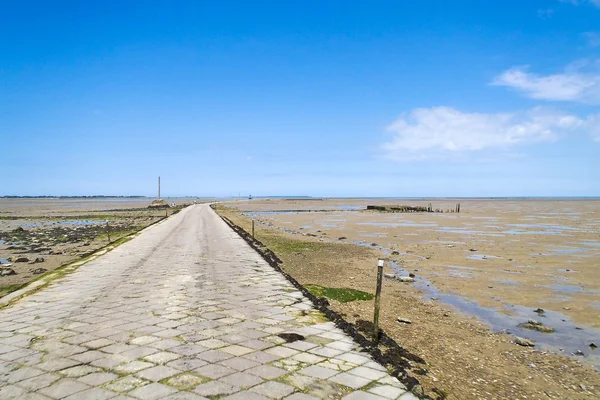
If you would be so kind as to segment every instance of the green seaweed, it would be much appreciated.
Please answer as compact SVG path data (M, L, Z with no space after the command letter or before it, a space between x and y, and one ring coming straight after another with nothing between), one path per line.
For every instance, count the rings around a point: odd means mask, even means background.
M338 301L344 303L354 301L364 301L373 299L374 295L369 293L358 290L347 288L330 288L312 284L307 284L309 285L305 285L306 289L312 294L317 297L323 297L329 299Z

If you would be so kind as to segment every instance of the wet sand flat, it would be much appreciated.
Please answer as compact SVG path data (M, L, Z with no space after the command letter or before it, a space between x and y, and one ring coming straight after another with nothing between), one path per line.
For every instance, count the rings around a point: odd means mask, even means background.
M260 226L284 230L292 234L316 237L323 241L347 242L376 249L381 256L389 260L387 272L403 275L414 272L419 286L427 298L449 303L484 320L496 330L511 329L513 333L526 334L556 347L566 347L565 342L571 341L574 352L591 340L597 342L600 322L600 200L515 200L511 199L489 200L444 200L358 199L276 200L270 199L241 202L234 205L247 216L254 218ZM454 210L456 203L461 203L461 213L397 213L365 211L367 205L426 205L431 202L434 209ZM544 324L553 325L561 332L550 335L528 332L517 327L518 323L541 317L532 311L538 308L546 310Z

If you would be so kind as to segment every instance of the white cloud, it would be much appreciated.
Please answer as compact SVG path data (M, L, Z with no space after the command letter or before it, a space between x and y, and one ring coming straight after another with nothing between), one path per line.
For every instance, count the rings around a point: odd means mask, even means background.
M449 107L418 108L402 116L386 129L394 136L381 147L389 158L399 161L430 158L441 158L461 156L466 153L492 149L496 154L502 152L510 152L515 146L534 143L556 141L560 136L577 131L592 131L600 120L600 114L585 120L573 115L566 114L555 110L538 107L524 112L512 113L466 113ZM596 128L596 139L600 141L600 129Z
M594 104L600 103L600 61L591 62L582 61L569 65L562 73L547 75L541 75L528 72L528 67L514 67L502 73L491 81L493 85L510 87L524 93L528 97L536 99L566 101Z

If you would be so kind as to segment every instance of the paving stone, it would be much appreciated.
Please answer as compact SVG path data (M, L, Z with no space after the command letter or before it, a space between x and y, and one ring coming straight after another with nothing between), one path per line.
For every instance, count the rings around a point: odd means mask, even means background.
M186 345L182 345L169 348L169 352L173 352L184 356L192 356L207 350L207 349L201 346L189 344Z
M78 381L82 382L91 386L99 386L114 380L118 378L118 375L112 373L102 372L96 372L79 378Z
M83 399L88 400L107 400L116 397L117 395L116 393L103 389L94 387L77 393L67 397L63 400L79 400Z
M23 397L27 392L28 391L24 389L17 386L11 385L6 385L4 386L0 386L0 398L5 399L19 399Z
M91 373L100 371L100 369L98 368L87 365L81 365L69 368L57 372L67 377L76 378L86 375Z
M241 389L236 386L232 385L219 381L212 381L207 383L200 385L193 389L193 391L203 396L207 396L213 397L225 395L237 392Z
M230 344L227 342L225 342L221 340L215 339L208 339L206 340L202 340L197 342L196 344L206 348L213 349L215 349L228 346Z
M169 362L182 357L182 355L174 353L168 352L160 352L144 357L145 358L143 359L153 363L160 364L165 364Z
M353 374L358 376L361 377L373 380L376 380L384 377L388 375L386 371L380 371L369 368L362 366L354 368L348 371L349 374Z
M217 379L230 374L237 372L237 371L219 364L211 364L195 369L194 372L200 375L213 379Z
M107 384L106 383L105 388L116 392L123 393L127 392L136 388L149 384L149 382L132 376L127 376Z
M298 354L293 356L292 359L299 361L303 363L312 364L316 364L321 362L325 360L326 358L312 354L308 353L300 353Z
M76 361L64 358L55 358L39 364L36 367L43 370L51 372L54 371L58 371L67 368L75 366L81 364L81 362Z
M161 398L163 399L160 400L209 400L208 398L194 394L195 393L185 392L179 392L174 394Z
M145 400L151 400L160 399L168 395L176 393L177 389L172 388L168 386L157 383L152 383L147 385L129 392L128 395L137 398Z
M390 399L396 399L402 394L406 392L406 391L396 387L388 385L382 385L380 386L376 386L368 390L371 393Z
M247 354L252 352L255 350L250 348L238 345L231 345L220 349L220 351L236 356L239 356Z
M284 398L287 400L319 400L319 398L302 393L295 393L287 397Z
M193 370L208 364L206 361L202 360L192 357L185 357L172 361L166 364L167 366L178 369L182 371L186 371Z
M248 374L243 372L236 372L238 373L231 374L221 378L219 380L228 384L235 385L240 387L244 389L254 386L263 382L263 379L257 376Z
M160 338L153 336L142 336L131 340L130 343L136 345L142 346L162 340Z
M107 355L105 353L98 351L88 351L81 353L77 354L70 357L72 359L80 362L86 364L101 358L103 358Z
M45 395L54 399L60 399L82 391L89 388L89 386L83 383L76 381L72 379L62 379L52 385L40 390L39 392Z
M254 393L245 391L243 392L239 392L235 394L228 396L222 398L222 400L268 400L269 398L263 396L257 393Z
M261 365L260 363L245 358L239 357L235 357L226 360L220 361L219 364L220 364L238 371L243 371L249 369L253 369L253 368Z
M182 372L173 368L160 365L162 366L158 366L151 368L145 369L140 372L136 373L138 377L156 382Z
M264 364L272 362L281 358L282 357L271 354L266 353L262 351L257 351L253 352L243 356L243 357L260 363Z
M354 389L358 389L370 384L372 380L355 375L347 373L341 373L328 379L333 382L338 383L343 385Z
M41 375L17 382L17 385L31 391L36 391L40 389L44 388L50 385L63 377L59 375L52 373L46 373Z
M303 369L298 372L300 373L309 376L322 379L325 379L337 374L338 372L329 369L314 365L311 366Z
M278 347L274 347L264 350L265 354L266 353L277 356L280 358L285 358L290 357L299 353L299 351L286 347L280 346L276 346Z
M385 398L377 395L361 391L355 391L348 395L343 397L342 400L381 400Z
M17 382L37 376L45 373L45 371L33 368L27 367L22 367L11 372L6 376L0 377L0 381L5 381L9 383L13 383Z
M265 382L250 389L252 391L272 399L280 399L290 394L295 391L294 387L277 382L273 381L268 381L270 382Z
M252 374L268 380L275 379L283 375L287 374L287 371L283 369L268 365L261 365L250 369L250 370L246 371L250 374Z
M198 385L207 381L208 380L196 375L185 373L171 377L166 381L170 386L174 386L181 389L187 389Z
M140 361L136 361L138 360L134 361L133 361L126 364L120 365L114 368L114 370L120 373L134 373L154 366L154 364L148 362Z

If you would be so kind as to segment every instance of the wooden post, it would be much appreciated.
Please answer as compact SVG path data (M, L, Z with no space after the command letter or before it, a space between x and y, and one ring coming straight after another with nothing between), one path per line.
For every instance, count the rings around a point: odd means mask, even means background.
M107 219L107 231L108 243L110 244L111 241L110 236L109 226L109 222Z
M380 259L379 258L378 263L377 283L375 299L374 317L373 338L374 343L378 343L379 339L379 323L380 301L382 285L383 272L384 260Z
M252 237L254 240L255 236L255 222L253 218L252 220Z

